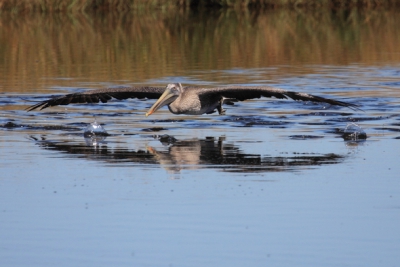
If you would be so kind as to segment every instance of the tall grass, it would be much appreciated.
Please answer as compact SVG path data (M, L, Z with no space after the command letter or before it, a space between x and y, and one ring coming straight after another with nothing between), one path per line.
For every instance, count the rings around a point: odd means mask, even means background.
M93 11L104 10L125 11L135 9L169 8L176 7L184 7L190 5L190 0L0 0L0 10L4 11L21 12L27 12L38 11L42 12L65 11Z
M400 0L0 0L0 11L25 12L33 12L37 11L41 12L70 11L74 12L79 11L89 11L106 10L125 11L135 9L159 9L182 8L196 7L200 6L207 7L233 7L237 8L256 7L272 8L283 7L321 7L338 8L361 7L372 8L400 6Z
M361 7L372 8L385 7L400 6L400 0L208 0L203 2L207 5L216 5L224 7L287 7L318 7L341 8Z
M232 82L223 73L233 68L239 68L256 70L280 66L295 66L320 65L345 66L353 64L374 65L400 63L400 12L393 10L340 10L336 11L297 9L283 9L252 12L245 10L225 9L215 10L164 12L101 12L90 14L48 13L38 13L16 14L6 12L0 16L0 92L43 90L64 85L62 79L48 79L47 77L73 78L83 82L88 86L101 82L122 83L147 81L164 77L195 76L200 73L203 80L215 81L215 71L222 71L218 81ZM280 67L274 72L286 75L286 67ZM65 80L65 86L70 86L69 81ZM307 68L300 70L308 74ZM264 79L269 79L268 73Z

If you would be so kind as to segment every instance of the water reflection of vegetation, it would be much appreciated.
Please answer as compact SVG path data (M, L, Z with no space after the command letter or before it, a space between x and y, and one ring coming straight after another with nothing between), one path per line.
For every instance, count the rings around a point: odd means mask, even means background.
M256 12L228 10L211 12L181 11L174 13L155 12L145 15L132 12L83 15L51 14L22 14L15 16L8 13L0 16L0 67L1 91L19 91L38 90L62 84L60 80L56 81L42 78L47 77L75 78L84 77L85 82L141 81L160 77L179 76L194 70L223 70L235 68L259 68L283 65L316 64L332 65L353 63L375 64L400 61L400 15L395 11L360 11L355 9L347 11L327 11L283 10ZM202 78L212 80L213 75L207 71Z
M80 158L105 162L109 166L132 166L132 164L151 164L160 165L169 171L178 171L184 169L190 169L213 168L228 172L232 171L237 172L294 171L307 168L311 168L322 165L340 163L344 160L344 156L331 153L327 154L289 153L293 155L269 156L265 156L257 154L250 154L242 152L239 147L233 144L225 143L225 138L222 137L218 138L209 137L205 139L179 140L172 138L174 141L165 149L158 151L154 147L147 146L146 149L133 150L125 148L117 148L109 147L105 142L96 140L96 146L89 146L85 144L79 144L60 141L48 140L43 136L39 139L33 136L30 137L42 148L61 152L69 157Z

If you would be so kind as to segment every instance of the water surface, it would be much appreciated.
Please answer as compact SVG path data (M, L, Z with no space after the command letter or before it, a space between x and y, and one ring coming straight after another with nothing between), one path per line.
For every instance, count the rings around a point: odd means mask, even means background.
M1 17L0 37L2 60L0 64L0 265L5 266L245 266L378 266L396 266L400 260L400 233L398 225L400 217L399 143L400 135L400 48L399 17L396 11L364 12L327 12L281 11L253 13L228 10L219 12L166 13L158 12L151 14L30 15L22 18L6 14ZM272 99L260 99L228 105L226 115L180 116L170 114L166 107L149 117L143 116L154 101L115 101L102 105L71 105L26 113L25 108L50 96L109 86L155 85L163 86L171 82L211 87L228 84L267 85L334 98L360 105L362 112L316 104ZM83 131L95 120L106 129L108 136L98 139L84 138ZM344 129L354 125L366 132L367 139L343 140Z

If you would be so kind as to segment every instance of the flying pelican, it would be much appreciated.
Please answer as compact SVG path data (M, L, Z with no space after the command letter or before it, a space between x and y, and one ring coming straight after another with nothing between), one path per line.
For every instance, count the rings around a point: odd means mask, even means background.
M163 87L138 87L110 88L94 90L90 90L85 92L69 94L63 96L55 97L28 107L26 110L31 111L39 108L41 110L53 106L62 105L66 105L74 103L104 103L113 98L120 100L131 98L146 99L158 99L145 115L148 116L152 114L163 106L167 105L171 113L176 114L184 114L197 115L214 113L217 110L219 114L224 114L225 110L222 107L223 104L232 104L234 102L263 97L274 97L280 99L285 99L290 98L297 101L309 101L327 103L331 105L343 106L354 110L358 109L358 105L321 97L305 93L295 92L267 86L231 86L207 88L188 86L183 87L180 83L173 83Z

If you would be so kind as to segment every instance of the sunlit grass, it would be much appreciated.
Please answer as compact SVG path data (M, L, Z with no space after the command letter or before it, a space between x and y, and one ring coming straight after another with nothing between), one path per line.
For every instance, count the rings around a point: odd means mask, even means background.
M145 14L141 12L102 12L90 14L46 13L37 13L15 14L6 12L0 16L0 77L0 91L9 91L13 88L24 90L49 88L53 84L59 85L62 81L51 81L42 77L83 77L87 83L103 81L139 81L150 80L156 77L173 77L181 74L175 70L226 70L235 66L239 68L266 68L272 66L292 66L308 64L335 65L364 64L376 64L380 62L399 62L400 24L399 12L392 10L381 11L352 9L335 11L298 9L283 9L254 12L243 10L228 9L197 12L186 10L175 12L149 12Z
M384 7L395 6L400 4L400 0L209 0L204 3L210 3L222 6L238 7L242 6L275 7L323 7L336 8L359 7L364 7L371 8Z
M190 1L188 0L105 0L101 1L85 0L0 0L0 10L4 11L21 12L27 12L38 11L42 12L65 11L90 11L107 10L124 11L134 9L165 8L180 7L187 6Z
M93 11L104 10L125 11L133 9L155 9L186 8L199 6L216 7L233 7L237 8L256 7L274 8L281 7L318 7L341 8L355 7L374 8L400 6L400 0L204 0L200 1L196 0L104 0L100 1L86 0L0 0L0 11L25 12L32 12L36 11L43 12L66 11L76 12L77 11Z

